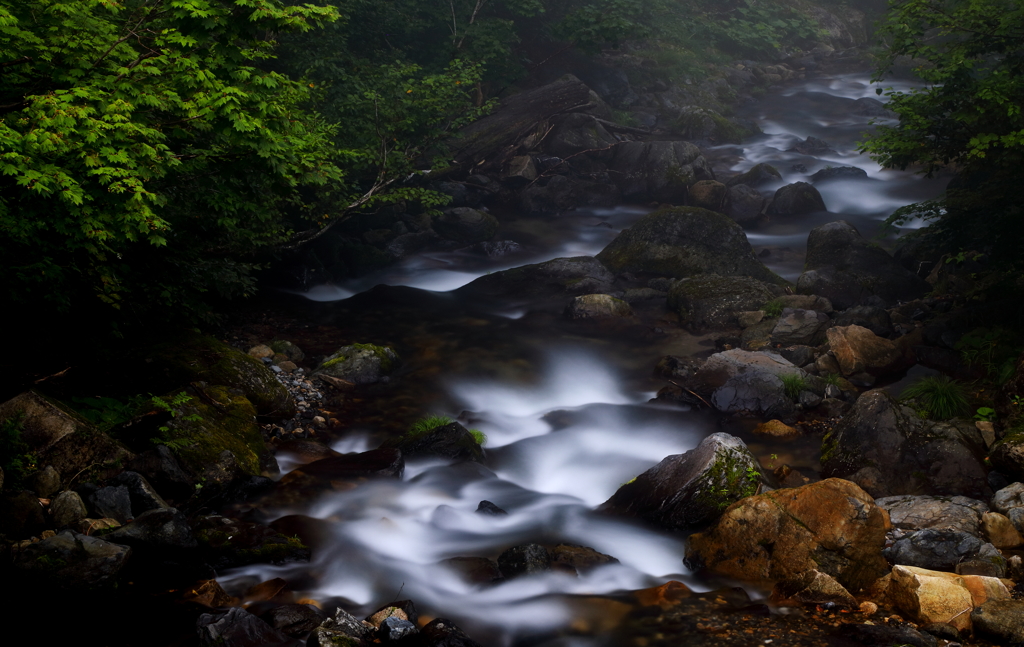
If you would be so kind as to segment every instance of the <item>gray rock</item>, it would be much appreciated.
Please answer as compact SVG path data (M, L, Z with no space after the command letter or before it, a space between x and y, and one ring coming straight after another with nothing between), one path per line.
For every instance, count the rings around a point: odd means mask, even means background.
M679 315L681 325L696 331L729 326L738 326L739 313L757 310L781 291L778 286L752 278L740 276L721 276L714 273L682 279L674 283L668 293L667 302L668 308Z
M18 551L13 557L14 568L55 587L69 589L93 589L114 584L118 575L126 564L131 554L131 548L69 530L64 530L56 535L30 545Z
M815 352L814 348L804 345L794 345L778 349L778 354L797 367L803 367L815 361Z
M314 371L313 375L322 374L348 381L359 385L372 384L391 374L397 368L399 357L390 347L367 344L356 344L342 347L326 358Z
M866 171L857 167L840 166L842 167L827 167L816 172L810 176L810 180L815 183L825 181L839 179L843 180L854 179L868 179Z
M822 396L807 390L800 392L798 398L798 404L805 409L815 409L825 400Z
M380 626L377 635L381 642L385 644L396 643L408 637L410 637L418 633L418 629L415 624L407 620L392 616L385 619Z
M781 173L774 167L765 163L759 163L747 171L728 180L726 184L730 187L738 185L745 185L756 188L764 185L782 181Z
M267 345L273 350L275 354L280 354L285 356L289 361L296 362L300 362L305 358L305 354L297 345L290 341L284 340L274 340Z
M557 258L543 263L523 266L483 276L457 290L456 294L471 296L532 299L541 298L559 298L563 306L565 297L614 291L613 282L616 278L600 261L592 257Z
M326 619L324 612L311 604L286 604L269 610L259 617L269 625L291 637L302 637L314 630Z
M1007 514L1014 508L1024 508L1024 482L1017 482L1001 489L994 494L991 501L991 507L1000 513Z
M266 645L300 647L302 643L287 636L243 608L233 607L226 612L202 614L197 621L198 643L204 647L258 647Z
M976 556L984 543L980 539L963 531L951 529L933 529L929 528L912 532L897 540L889 547L883 550L883 554L891 563L940 571L953 571L957 564L966 559Z
M353 616L341 608L338 608L334 616L326 620L316 629L312 632L307 643L307 647L337 647L346 643L346 641L355 646L371 643L375 629L372 625Z
M78 521L87 517L88 513L86 507L79 494L72 490L65 490L59 494L52 500L49 511L52 520L55 527L59 529L75 525Z
M1024 643L1024 600L989 600L974 610L971 614L971 620L975 631L978 635L992 640L997 644L1004 644L1008 645Z
M721 212L726 201L728 189L724 184L715 180L700 180L689 187L689 192L687 198L687 205L706 209Z
M123 524L133 517L129 492L127 487L120 485L100 488L88 498L92 508L99 517L112 518Z
M127 488L132 510L137 515L150 510L171 507L156 491L142 475L133 471L126 471L108 481L116 485L121 485Z
M1024 536L1024 507L1018 507L1010 510L1006 515L1017 530Z
M888 511L894 528L905 530L938 529L952 529L962 531L977 537L981 537L980 525L981 515L990 510L983 501L961 496L943 497L920 495L902 495L876 499L875 504Z
M605 294L592 294L575 297L566 307L565 314L571 319L594 319L628 317L633 314L628 302Z
M741 413L746 415L781 418L792 412L793 402L784 394L784 384L779 377L765 372L751 372L734 376L712 393L711 404L721 412L734 414Z
M161 508L147 511L141 514L130 523L105 536L109 540L134 546L150 548L194 548L198 545L184 514L174 508Z
M742 227L725 215L695 207L673 207L661 209L645 216L617 236L596 258L614 272L643 272L681 278L707 274L749 277L769 283L784 285L785 281L766 268L755 256Z
M423 627L420 632L426 643L432 647L481 647L479 643L473 640L457 626L449 620L444 618L436 618Z
M768 209L769 214L784 215L798 215L823 211L827 211L826 206L818 190L810 184L805 182L798 182L778 188Z
M637 517L672 530L687 529L702 525L717 518L726 507L744 497L755 493L761 484L766 482L758 462L739 438L723 433L716 433L707 437L695 448L683 454L670 456L632 481L621 486L611 498L599 507L599 511Z
M921 297L932 288L928 283L904 268L880 247L863 239L855 227L844 221L835 221L813 229L808 238L805 270L797 282L797 291L803 294L816 294L828 298L837 309L844 310L853 306L866 304L870 298L876 297L885 304L908 301Z
M785 308L771 333L771 344L787 346L794 345L817 346L824 342L824 334L831 322L829 318L825 313L799 309Z
M150 484L169 498L184 500L191 496L194 491L194 485L175 457L165 445L159 445L154 449L141 453L128 463L127 468L143 475Z
M891 320L889 314L885 309L875 306L856 306L839 313L835 318L834 325L842 327L843 326L857 325L866 328L880 337L888 337L893 331Z
M541 573L549 571L551 566L550 557L546 549L538 544L526 544L507 549L498 558L497 562L502 575L508 579L520 576Z
M828 314L833 313L833 307L830 301L826 298L817 295L793 294L786 294L776 297L776 300L782 304L784 308L811 310Z
M809 135L805 140L797 142L794 146L787 150L790 152L797 152L803 155L819 155L835 151L828 143L818 138Z
M756 222L763 214L766 200L757 189L744 184L737 184L728 188L724 213L741 225L747 225Z
M531 184L520 193L519 205L524 212L532 214L551 214L567 211L577 207L580 201L580 188L578 183L562 175L556 175L547 180Z
M60 490L61 484L61 476L50 464L45 467L33 473L27 480L27 486L41 498L50 498Z
M732 377L747 373L768 373L780 378L787 375L808 378L807 374L795 366L781 355L771 351L750 351L739 349L734 349L714 354L696 369L694 379L712 389L725 384Z
M664 141L646 142L635 141L621 143L615 147L613 158L609 165L610 174L620 189L624 198L684 205L689 186L700 180L714 179L714 173L695 145L682 141L668 142Z
M493 238L499 226L498 220L487 212L464 207L447 210L432 219L432 226L435 232L442 237L455 242L467 245L487 241Z
M544 140L544 148L546 152L560 158L566 158L587 151L598 151L602 149L609 149L617 144L618 140L606 130L604 126L591 115L580 113L570 113L560 120L554 127L552 131ZM597 159L610 159L614 153L609 150L602 153L595 153Z

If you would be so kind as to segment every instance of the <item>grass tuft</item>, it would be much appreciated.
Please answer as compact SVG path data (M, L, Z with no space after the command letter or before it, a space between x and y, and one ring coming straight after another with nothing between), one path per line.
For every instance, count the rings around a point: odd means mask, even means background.
M906 388L901 394L901 399L912 399L917 401L920 405L934 420L945 420L960 416L966 416L970 411L968 396L965 387L954 379L944 375L922 377Z
M435 415L423 418L413 423L409 428L408 435L413 437L426 434L440 427L450 424L454 421L446 416L439 416Z
M795 374L786 374L779 377L783 383L786 396L794 400L799 397L800 392L807 389L807 381L801 375Z

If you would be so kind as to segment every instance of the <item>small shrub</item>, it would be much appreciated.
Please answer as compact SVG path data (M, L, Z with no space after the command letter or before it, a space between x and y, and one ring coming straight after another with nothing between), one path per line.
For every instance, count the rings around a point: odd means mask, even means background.
M947 376L941 375L921 378L906 388L901 395L901 399L915 399L933 419L944 420L959 416L963 416L969 414L969 405L967 393L963 385Z
M408 435L413 437L426 434L438 428L453 423L452 419L445 416L435 416L426 417L416 421L409 427Z
M791 399L795 399L799 396L800 392L806 389L807 385L807 381L801 376L797 374L788 374L780 376L784 386L784 391L787 397Z
M785 305L779 299L773 299L763 305L761 309L764 311L766 316L770 318L778 317L781 315Z

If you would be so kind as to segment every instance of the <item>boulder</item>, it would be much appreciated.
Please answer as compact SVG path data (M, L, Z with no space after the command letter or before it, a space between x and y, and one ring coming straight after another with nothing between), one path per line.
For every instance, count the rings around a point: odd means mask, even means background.
M269 343L268 345L275 355L284 355L287 360L294 362L300 362L305 358L305 354L297 345L290 341L284 340L276 340Z
M982 515L990 510L983 501L961 496L900 495L875 499L876 505L888 511L893 527L902 530L919 530L928 528L958 530L977 537L981 536L980 524Z
M799 153L803 155L815 156L833 152L835 152L831 146L823 140L809 135L805 140L799 141L787 151Z
M894 373L906 368L909 363L901 350L892 342L878 336L870 330L856 325L849 326L836 326L826 330L830 350L837 361L844 377L863 373L878 376Z
M794 294L784 294L775 298L784 308L788 308L808 310L831 314L834 310L830 301L826 298L816 295Z
M728 189L724 184L715 180L700 180L692 185L689 189L686 205L721 212L727 197Z
M1016 479L1024 480L1024 432L1014 431L1005 436L993 446L990 455L993 467Z
M984 499L991 495L984 463L984 443L974 426L960 426L923 420L911 409L898 403L882 390L874 390L862 394L851 411L822 439L822 475L846 478L851 478L862 469L873 469L879 482L868 490L879 497L903 494L962 495Z
M961 576L950 573L942 573L919 568L898 565L893 568L888 593L897 608L918 623L949 623L961 632L971 629L971 610L974 606L972 597Z
M43 509L37 496L33 492L26 490L13 490L9 489L0 496L0 533L17 538L27 537L40 532L46 528L46 521Z
M587 152L587 156L595 159L610 160L614 154L611 149L619 143L594 116L582 113L570 113L561 118L544 140L543 147L546 152L559 158L565 158Z
M854 226L844 221L835 221L812 229L808 238L805 271L797 281L797 291L803 294L815 294L828 298L837 309L842 310L859 305L872 305L867 301L875 296L880 303L874 305L890 305L919 298L931 290L931 286L915 274L904 268L880 247L865 240Z
M569 319L592 319L626 317L632 316L633 312L628 302L605 294L591 294L576 297L567 305L565 313Z
M615 514L634 516L668 529L688 529L710 522L732 503L755 493L766 480L757 461L740 439L725 433L716 433L707 437L695 448L683 454L669 456L655 466L619 488L611 498L600 506L600 510Z
M982 517L982 530L989 543L1000 549L1010 549L1019 547L1024 544L1024 538L1008 517L996 512L986 512Z
M668 291L667 307L678 314L682 325L696 331L739 325L739 315L744 312L755 311L783 290L777 286L744 276L723 276L716 274L705 274L676 281Z
M991 505L994 510L1004 514L1009 514L1010 511L1016 508L1024 508L1024 482L1016 482L1001 489L994 494L991 500Z
M95 430L84 418L68 407L35 391L28 391L0 404L0 421L6 421L21 415L21 438L28 446L29 450L38 454L48 450L64 437L80 431L90 433Z
M829 318L825 313L808 310L784 308L771 333L771 343L776 346L789 346L793 345L816 346L824 341L825 333L831 322Z
M976 556L984 544L980 539L963 531L952 529L934 529L930 528L911 532L896 540L893 545L885 549L884 554L891 563L935 570L952 571L959 562Z
M779 354L771 351L750 351L739 349L733 349L714 354L697 367L693 377L696 382L712 389L723 385L735 376L748 373L766 373L780 378L786 376L809 377L805 372L795 366Z
M739 185L745 185L756 188L764 185L782 181L781 173L774 167L765 163L759 163L747 171L731 178L727 182L727 186L731 187Z
M465 460L483 462L486 453L473 434L458 422L452 422L419 434L408 433L401 437L389 439L381 446L385 448L396 448L407 458L433 456L459 461Z
M100 517L116 519L119 523L123 524L133 517L130 498L127 487L123 486L108 486L96 490L89 498L90 507Z
M875 505L871 497L853 483L838 479L828 479L797 488L776 490L744 499L728 508L715 525L705 532L691 535L685 561L692 569L703 569L741 581L762 583L792 579L814 569L830 575L849 591L856 592L868 586L888 572L888 565L881 552L890 526L887 514Z
M532 183L520 192L519 205L521 210L529 214L553 214L571 210L580 205L580 183L561 175L556 175L547 179Z
M475 209L463 207L446 210L432 219L432 227L437 234L446 239L460 244L469 245L491 240L497 231L499 224L497 219L489 213Z
M127 464L128 470L136 472L143 476L157 491L162 492L166 496L177 500L186 499L194 493L194 486L191 479L181 466L177 459L166 445L161 444L154 448L139 454Z
M341 347L323 360L313 373L314 376L320 374L345 380L358 385L373 384L388 376L397 368L399 357L391 347L369 344L353 344Z
M843 327L854 325L866 328L876 335L882 337L886 337L890 335L893 329L889 313L885 309L875 306L854 306L835 316L834 326Z
M855 598L840 584L832 576L813 569L793 578L779 583L773 588L770 598L775 605L785 605L794 602L810 605L834 604L857 610L859 605Z
M752 432L754 435L775 440L785 441L794 439L800 436L800 431L778 420L769 420L771 421L761 423L757 425Z
M613 557L599 552L593 548L572 544L557 544L549 553L552 563L570 568L578 573L586 573L600 566L608 564L619 563L619 560Z
M810 184L805 182L798 182L781 187L777 190L768 209L769 214L782 215L799 215L828 210L818 190Z
M834 180L865 179L869 178L865 170L856 167L840 166L842 167L826 167L816 172L810 176L810 180L815 183L823 181Z
M118 575L127 563L131 553L131 548L69 530L65 530L53 536L18 550L13 556L13 565L16 570L32 578L37 583L64 589L87 590L114 585Z
M47 466L31 474L26 480L26 485L41 498L50 498L60 490L62 480L60 475L52 465Z
M621 190L623 198L645 201L654 201L679 205L685 202L688 192L688 187L700 180L714 180L714 173L696 145L683 141L656 141L652 142L630 141L615 146L613 158L609 164L609 174Z
M432 647L481 647L479 643L473 640L451 621L444 618L436 618L421 628L420 634L426 644Z
M57 529L74 526L82 519L87 517L88 513L84 503L79 494L72 490L65 490L56 496L50 504L49 513L54 525Z
M112 484L125 487L129 497L132 512L136 515L152 510L171 507L156 491L142 475L134 471L126 470L108 482Z
M368 622L357 619L342 608L338 608L334 616L323 621L319 627L313 631L307 642L307 647L337 647L345 645L356 647L366 644L372 644L375 627Z
M631 227L621 232L596 258L614 272L643 272L681 278L705 274L718 274L724 276L743 276L780 285L786 284L783 280L765 267L755 256L743 230L737 223L725 215L696 207L673 207L661 209L643 217Z
M614 275L598 260L592 257L558 258L539 264L527 265L483 276L457 290L456 294L467 296L532 299L539 298L559 298L613 291Z
M299 638L307 635L318 627L326 618L324 612L311 604L287 604L270 609L259 617L274 628L291 637Z
M138 548L155 549L184 549L195 548L197 544L185 515L175 508L161 508L146 511L127 524L105 536L106 539Z
M763 214L766 200L757 189L744 184L739 184L728 187L725 204L724 213L741 225L749 225L755 223Z
M218 612L199 615L197 622L199 644L203 647L258 647L266 645L273 645L281 647L301 647L302 643L289 637L241 607L233 607L224 612Z
M1014 645L1024 643L1024 600L992 600L981 605L970 614L970 618L977 635L992 641L997 644Z
M542 546L531 543L510 548L501 553L497 560L498 566L502 574L507 580L524 575L531 575L551 571L551 560L547 550Z
M763 417L779 416L785 417L793 411L793 402L786 396L784 382L775 375L765 372L748 372L731 377L712 393L711 402L714 407L724 413Z

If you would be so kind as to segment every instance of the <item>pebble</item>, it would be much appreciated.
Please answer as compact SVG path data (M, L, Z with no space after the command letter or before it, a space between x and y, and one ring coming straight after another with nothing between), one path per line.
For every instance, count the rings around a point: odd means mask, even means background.
M319 408L324 400L324 395L312 380L308 379L305 369L297 368L290 372L286 372L276 365L271 365L270 368L279 382L286 387L296 403L297 412L292 419L275 424L263 425L263 431L267 437L280 439L293 438L309 438L315 435L315 428L325 428L328 423L328 418ZM269 357L264 359L269 365Z

